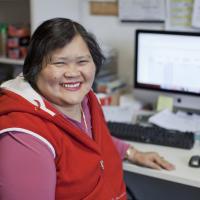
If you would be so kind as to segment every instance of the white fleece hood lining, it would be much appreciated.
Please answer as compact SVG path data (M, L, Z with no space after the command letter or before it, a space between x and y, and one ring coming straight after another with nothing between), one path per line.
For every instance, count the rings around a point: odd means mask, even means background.
M27 100L28 101L35 106L38 106L39 103L41 109L45 111L52 116L56 115L55 114L55 113L47 108L46 107L42 98L31 86L26 80L25 82L23 75L18 75L16 78L5 82L0 86L5 89L11 91L21 96Z

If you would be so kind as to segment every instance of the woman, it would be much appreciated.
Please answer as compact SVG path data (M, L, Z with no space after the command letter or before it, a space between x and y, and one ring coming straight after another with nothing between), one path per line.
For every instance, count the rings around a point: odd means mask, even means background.
M101 107L91 89L96 74L99 70L104 58L98 45L93 36L86 31L81 25L68 19L60 18L55 18L42 23L34 33L30 42L28 53L23 66L23 75L4 83L1 90L0 103L0 136L0 191L1 199L11 199L64 200L68 199L72 200L87 199L87 200L126 199L126 193L123 179L121 159L127 159L132 162L157 169L163 168L169 170L174 167L155 153L142 153L121 141L111 137L104 118Z

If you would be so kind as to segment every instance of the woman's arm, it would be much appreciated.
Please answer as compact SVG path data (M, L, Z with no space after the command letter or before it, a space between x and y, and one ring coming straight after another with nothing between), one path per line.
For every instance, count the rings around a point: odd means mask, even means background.
M174 165L170 163L158 154L159 153L153 152L143 152L139 151L132 146L129 146L129 147L127 150L125 158L129 161L135 164L148 167L151 168L160 170L161 169L172 170L176 167Z
M138 150L132 146L119 139L112 136L113 141L119 153L122 160L125 159L126 159L132 163L156 169L161 169L161 168L165 169L170 170L174 169L174 165L170 163L167 161L157 153L155 152L142 152Z
M130 145L124 142L124 141L113 136L112 137L113 143L114 143L117 149L122 160L125 159L126 155L126 153Z
M11 132L4 135L0 136L0 199L3 200L11 199L20 200L24 199L33 200L44 200L46 199L50 200L54 200L55 198L56 172L53 155L47 146L41 141L33 136L22 133L15 132Z

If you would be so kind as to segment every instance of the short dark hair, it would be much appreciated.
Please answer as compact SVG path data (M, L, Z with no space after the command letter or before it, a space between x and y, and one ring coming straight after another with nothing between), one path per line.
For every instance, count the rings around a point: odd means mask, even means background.
M42 65L45 59L54 51L60 48L62 48L71 41L76 35L80 35L87 45L92 57L96 67L96 74L98 73L105 59L99 46L94 36L90 33L80 24L76 22L69 19L63 18L54 18L44 22L36 29L31 38L30 43L28 48L28 52L24 62L23 69L23 75L26 80L34 87L36 87L36 79L38 75L42 69Z

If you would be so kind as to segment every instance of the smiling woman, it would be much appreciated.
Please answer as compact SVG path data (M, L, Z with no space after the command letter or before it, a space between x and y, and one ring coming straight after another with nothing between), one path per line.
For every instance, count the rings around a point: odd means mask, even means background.
M56 50L52 54L53 61L48 64L42 66L40 73L38 75L35 83L38 91L60 111L74 119L81 122L81 112L75 112L71 113L71 106L75 109L80 111L80 105L86 95L90 90L92 86L94 80L95 72L95 65L87 45L78 33L72 40L72 41L61 49Z
M123 179L122 162L125 158L132 162L157 169L163 168L171 170L173 166L166 161L161 159L157 153L142 153L122 141L111 136L104 118L101 106L91 88L96 74L103 62L104 58L96 41L92 35L85 30L83 26L71 20L63 18L55 18L44 22L38 27L32 36L23 68L23 74L2 84L0 90L0 135L0 200L12 199L19 200L25 199L36 200L77 200L81 199L90 200L116 199L125 200L127 196Z

